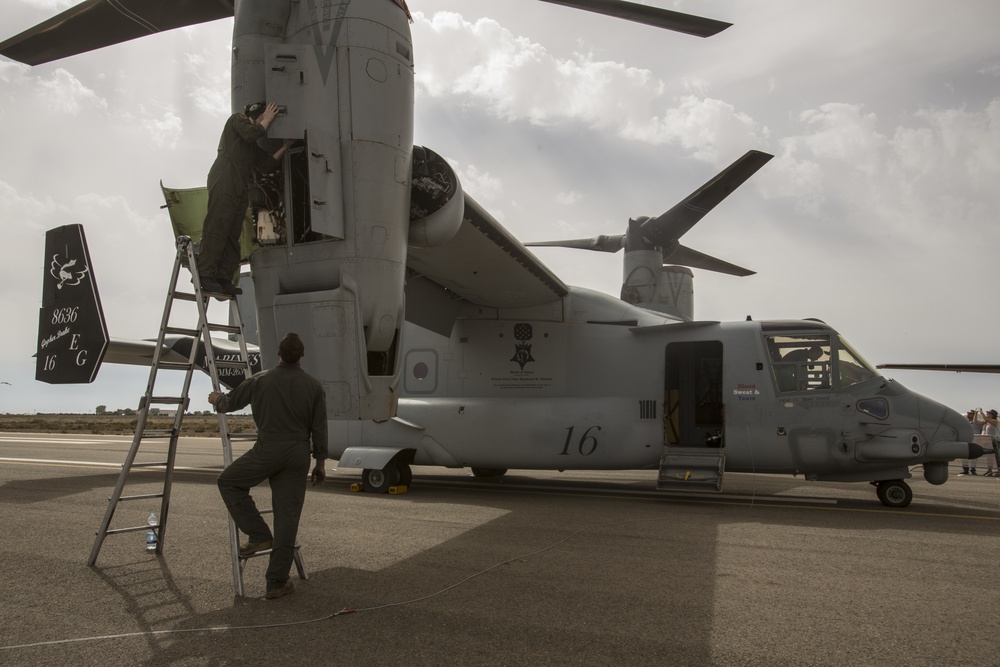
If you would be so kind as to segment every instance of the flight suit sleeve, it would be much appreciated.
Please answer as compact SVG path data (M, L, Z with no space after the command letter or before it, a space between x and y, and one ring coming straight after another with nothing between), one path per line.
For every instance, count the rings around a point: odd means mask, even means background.
M266 134L266 129L260 125L253 122L243 115L238 115L234 124L234 128L241 139L248 143L255 143Z
M313 458L318 461L325 460L328 456L328 427L325 392L323 390L321 385L319 385L318 391L314 399L311 432Z
M281 167L281 162L273 158L273 155L258 147L255 156L255 165L261 172L266 174L278 171Z
M252 387L256 378L256 376L240 383L235 389L219 398L214 406L217 413L226 413L238 410L250 404L253 392Z

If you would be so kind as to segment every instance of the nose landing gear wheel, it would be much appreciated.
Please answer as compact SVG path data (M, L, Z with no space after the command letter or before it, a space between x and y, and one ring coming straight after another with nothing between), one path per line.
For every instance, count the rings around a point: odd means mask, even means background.
M876 492L877 496L884 506L895 508L903 508L908 506L912 499L912 491L908 485L902 480L885 480L876 483Z

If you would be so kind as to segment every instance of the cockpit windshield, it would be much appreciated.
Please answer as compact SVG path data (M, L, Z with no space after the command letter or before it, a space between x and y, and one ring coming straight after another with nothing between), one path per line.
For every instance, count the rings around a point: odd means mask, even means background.
M791 392L817 390L828 390L832 388L831 362L831 340L828 334L816 335L775 335L767 337L767 344L773 368L777 390L781 392Z
M840 336L838 336L838 371L839 387L844 388L879 376L878 372Z
M765 339L773 370L777 392L784 393L814 391L827 391L844 388L877 377L878 373L840 336L825 331L821 333L796 333L768 335Z

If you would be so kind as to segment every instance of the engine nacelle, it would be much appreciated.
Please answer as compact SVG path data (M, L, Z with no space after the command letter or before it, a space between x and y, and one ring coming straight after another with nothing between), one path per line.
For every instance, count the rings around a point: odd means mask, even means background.
M408 242L410 246L423 248L440 246L451 240L459 230L464 216L464 199L461 184L453 168L437 154L426 148L414 146L412 169L412 178Z

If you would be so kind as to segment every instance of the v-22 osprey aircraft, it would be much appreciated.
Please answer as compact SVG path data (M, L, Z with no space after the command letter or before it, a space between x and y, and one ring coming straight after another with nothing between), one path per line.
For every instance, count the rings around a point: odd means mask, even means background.
M882 376L831 327L819 320L708 322L693 319L692 267L743 276L752 272L681 245L680 237L772 157L752 150L663 215L630 219L624 233L546 244L624 254L624 277L620 298L566 285L463 190L451 166L431 150L413 145L413 52L405 0L88 0L0 45L0 54L34 65L172 28L233 16L233 111L264 98L282 105L263 147L291 137L302 144L286 156L276 194L255 204L251 213L258 247L250 256L257 336L264 368L276 363L277 340L288 330L302 335L308 352L302 364L327 387L331 454L342 468L361 468L363 488L376 493L411 481L413 464L471 468L478 477L498 476L510 469L659 469L657 487L721 487L724 472L788 473L814 480L872 482L883 505L905 508L913 497L905 480L917 464L932 485L947 481L949 460L983 455L965 417ZM706 38L729 26L718 21L616 0L542 0ZM196 191L164 189L172 221L203 217ZM151 342L110 340L106 361L149 364ZM191 339L171 341L172 348L192 345Z

